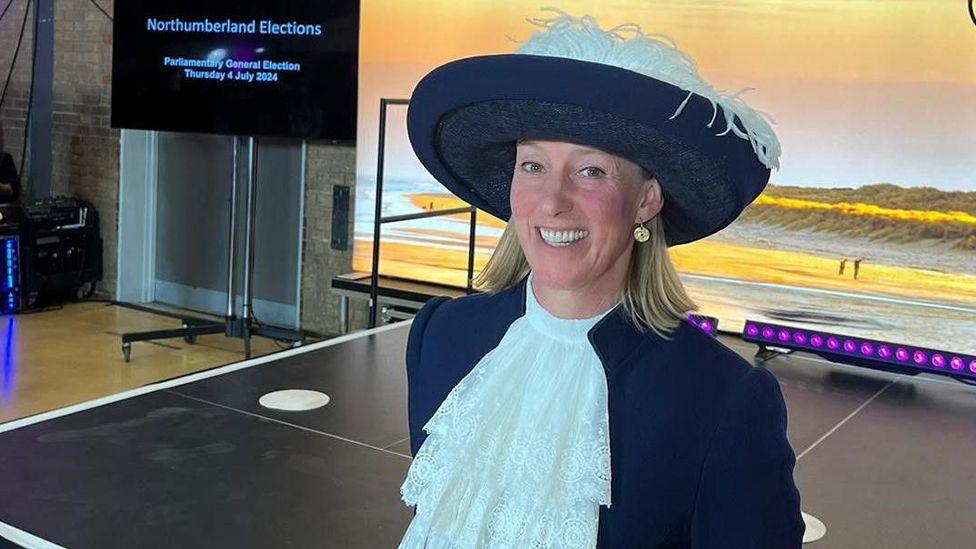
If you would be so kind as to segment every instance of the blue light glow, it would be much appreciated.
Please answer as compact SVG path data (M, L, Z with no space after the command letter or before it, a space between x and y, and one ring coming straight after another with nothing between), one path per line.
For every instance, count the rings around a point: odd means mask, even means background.
M19 289L17 283L18 277L18 249L17 245L18 241L17 237L8 237L4 239L4 245L2 249L4 256L6 268L5 272L6 276L2 280L2 290L6 298L3 313L9 313L14 311L16 307L18 297L17 296Z

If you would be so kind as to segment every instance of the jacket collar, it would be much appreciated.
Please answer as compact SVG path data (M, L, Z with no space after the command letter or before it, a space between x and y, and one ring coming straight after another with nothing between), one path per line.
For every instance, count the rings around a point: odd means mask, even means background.
M642 345L648 345L648 349L664 341L659 335L652 331L640 332L631 321L622 303L620 303L591 328L587 335L590 342L601 361L608 379L613 372ZM508 294L511 300L508 305L513 314L512 321L526 314L527 277L524 277Z

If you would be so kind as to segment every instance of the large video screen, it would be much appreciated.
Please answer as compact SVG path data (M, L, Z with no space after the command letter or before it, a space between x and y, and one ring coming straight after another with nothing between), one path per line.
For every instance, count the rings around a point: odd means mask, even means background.
M765 192L729 228L700 241L669 250L685 286L704 314L718 317L720 331L740 332L747 318L976 355L976 40L976 31L963 2L809 2L804 0L673 2L571 0L558 5L569 15L593 15L605 29L636 22L647 33L663 33L695 59L702 75L718 88L732 92L751 87L741 98L772 117L783 148L781 163ZM361 56L360 123L357 152L357 189L354 269L370 272L380 98L408 98L416 83L433 68L452 59L481 54L511 53L538 28L526 19L554 16L518 0L440 2L365 0ZM379 272L387 275L465 287L469 230L467 214L383 225ZM383 215L398 215L464 205L429 175L412 153L405 129L406 107L394 106L387 113ZM478 212L476 268L485 266L505 223Z
M132 0L115 4L112 88L112 127L241 135L261 135L349 141L355 140L360 9L358 0L276 0L271 2L228 0Z

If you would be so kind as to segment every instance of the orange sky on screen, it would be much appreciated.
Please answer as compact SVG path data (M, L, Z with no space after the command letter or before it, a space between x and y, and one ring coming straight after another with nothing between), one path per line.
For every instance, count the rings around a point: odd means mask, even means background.
M976 33L962 0L780 0L739 1L725 0L596 2L597 1L561 1L557 7L573 15L594 14L605 28L626 22L640 23L646 32L664 31L697 60L704 75L724 73L778 79L842 80L846 82L935 82L976 84L976 71L960 69L960 59L976 60ZM412 1L410 10L403 9L403 0L364 0L361 61L368 62L418 63L429 66L466 54L511 53L517 45L504 36L522 40L534 29L524 18L548 15L522 0L464 1L432 0Z
M730 92L755 88L741 97L751 106L772 116L785 153L772 180L777 184L825 187L856 186L884 182L905 186L931 185L944 190L972 190L971 150L976 146L976 78L976 32L964 0L619 0L561 1L557 7L574 16L592 14L604 29L634 21L648 33L660 32L669 36L697 62L702 76L719 90ZM525 18L553 16L522 0L364 0L361 36L358 173L367 174L375 171L379 97L408 98L416 83L435 66L466 56L512 52L538 28ZM388 128L390 173L423 178L425 173L410 156L400 120L403 109L396 110Z

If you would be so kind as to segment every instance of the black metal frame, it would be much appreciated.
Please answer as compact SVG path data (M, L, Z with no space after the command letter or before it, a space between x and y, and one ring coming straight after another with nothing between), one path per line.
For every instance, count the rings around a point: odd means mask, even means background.
M238 151L242 138L234 135L229 233L227 311L222 322L188 316L179 316L183 327L176 329L160 330L122 334L121 339L124 361L129 362L131 358L131 344L135 342L182 337L187 343L194 344L197 336L223 333L227 337L242 338L246 359L251 358L251 335L285 341L300 345L304 342L304 334L299 331L267 326L253 326L252 294L254 247L254 214L256 206L257 140L253 137L248 138L248 181L245 226L245 258L243 312L241 317L236 317L234 280L235 270L236 222L236 209L238 186Z
M464 213L470 213L470 220L466 290L468 294L473 293L473 280L476 232L477 209L473 206L393 216L382 217L384 165L387 106L392 105L408 105L410 100L400 99L380 98L380 112L377 157L376 192L374 219L372 258L369 306L370 307L369 328L374 328L376 324L378 306L380 233L382 224Z

